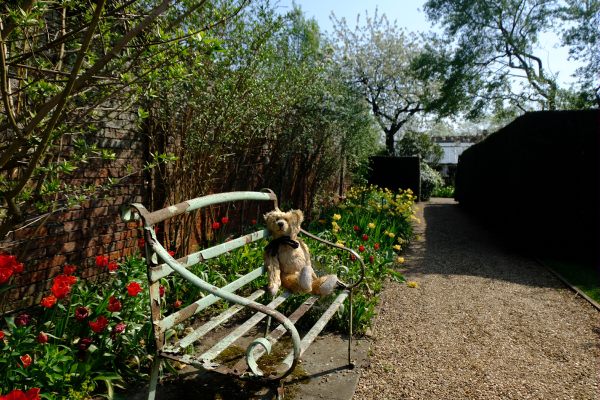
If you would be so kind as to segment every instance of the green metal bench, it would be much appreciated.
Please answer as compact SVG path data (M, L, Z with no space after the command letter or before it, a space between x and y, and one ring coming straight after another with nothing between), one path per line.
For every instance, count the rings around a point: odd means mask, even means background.
M307 349L347 298L349 298L348 367L353 368L351 360L352 326L352 290L364 277L364 264L361 258L354 250L329 242L301 229L301 234L320 242L351 254L360 262L362 274L357 281L347 284L345 288L331 296L333 300L306 334L301 339L295 324L317 301L319 297L311 296L287 317L276 308L293 295L285 291L264 305L255 300L268 295L262 288L245 298L235 292L266 273L263 266L222 287L217 287L203 280L188 269L191 266L244 246L249 243L269 238L268 230L260 230L190 254L175 260L158 240L154 228L157 224L179 215L210 206L239 201L263 201L272 202L272 209L278 209L277 196L267 188L260 192L232 192L203 196L152 212L138 202L122 209L122 218L126 221L141 219L144 231L146 259L148 263L148 274L151 315L156 345L156 352L151 373L148 399L155 398L161 358L173 360L201 369L213 371L244 379L257 379L279 383L292 372ZM203 291L204 296L182 309L164 316L159 305L161 301L159 280L174 272ZM194 316L211 305L223 300L233 304L220 314L207 321L177 341L165 340L165 332L178 324L192 324ZM266 317L265 332L256 336L246 348L246 356L232 367L219 362L218 356L243 338L248 343L247 334ZM274 344L286 333L291 337L291 349L281 364L268 373L261 371L257 364L258 359L271 351ZM200 343L209 333L213 333L219 327L219 339L207 350L199 354L188 351L190 346ZM224 324L230 325L233 316L244 309L251 309L250 318L227 328L227 333L222 333ZM272 319L279 325L271 330Z

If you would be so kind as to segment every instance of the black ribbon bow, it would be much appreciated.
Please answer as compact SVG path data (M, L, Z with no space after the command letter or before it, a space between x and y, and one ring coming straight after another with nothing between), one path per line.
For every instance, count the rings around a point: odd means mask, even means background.
M279 246L283 244L288 245L295 249L299 248L299 242L292 240L290 236L284 236L274 239L265 247L265 251L266 251L272 256L277 256Z

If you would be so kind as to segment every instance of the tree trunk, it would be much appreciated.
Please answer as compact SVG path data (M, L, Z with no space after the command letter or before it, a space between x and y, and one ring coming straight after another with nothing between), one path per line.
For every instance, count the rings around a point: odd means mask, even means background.
M386 138L385 143L387 152L389 156L395 155L395 132L385 130L385 134Z

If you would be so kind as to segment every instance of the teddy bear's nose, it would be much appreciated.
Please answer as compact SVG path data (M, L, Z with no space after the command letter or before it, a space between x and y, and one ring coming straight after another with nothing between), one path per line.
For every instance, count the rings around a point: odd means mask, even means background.
M280 228L283 228L284 224L284 222L282 221L278 221L277 224Z

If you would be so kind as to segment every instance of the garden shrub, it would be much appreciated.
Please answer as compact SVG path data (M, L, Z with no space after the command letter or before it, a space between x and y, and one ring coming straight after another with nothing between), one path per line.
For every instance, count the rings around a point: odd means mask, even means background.
M442 186L440 187L436 187L433 191L431 195L431 197L452 198L454 197L454 187L452 186Z
M443 186L443 179L440 174L440 173L435 170L425 163L421 163L421 183L420 200L427 201L431 196L434 190L439 187Z

